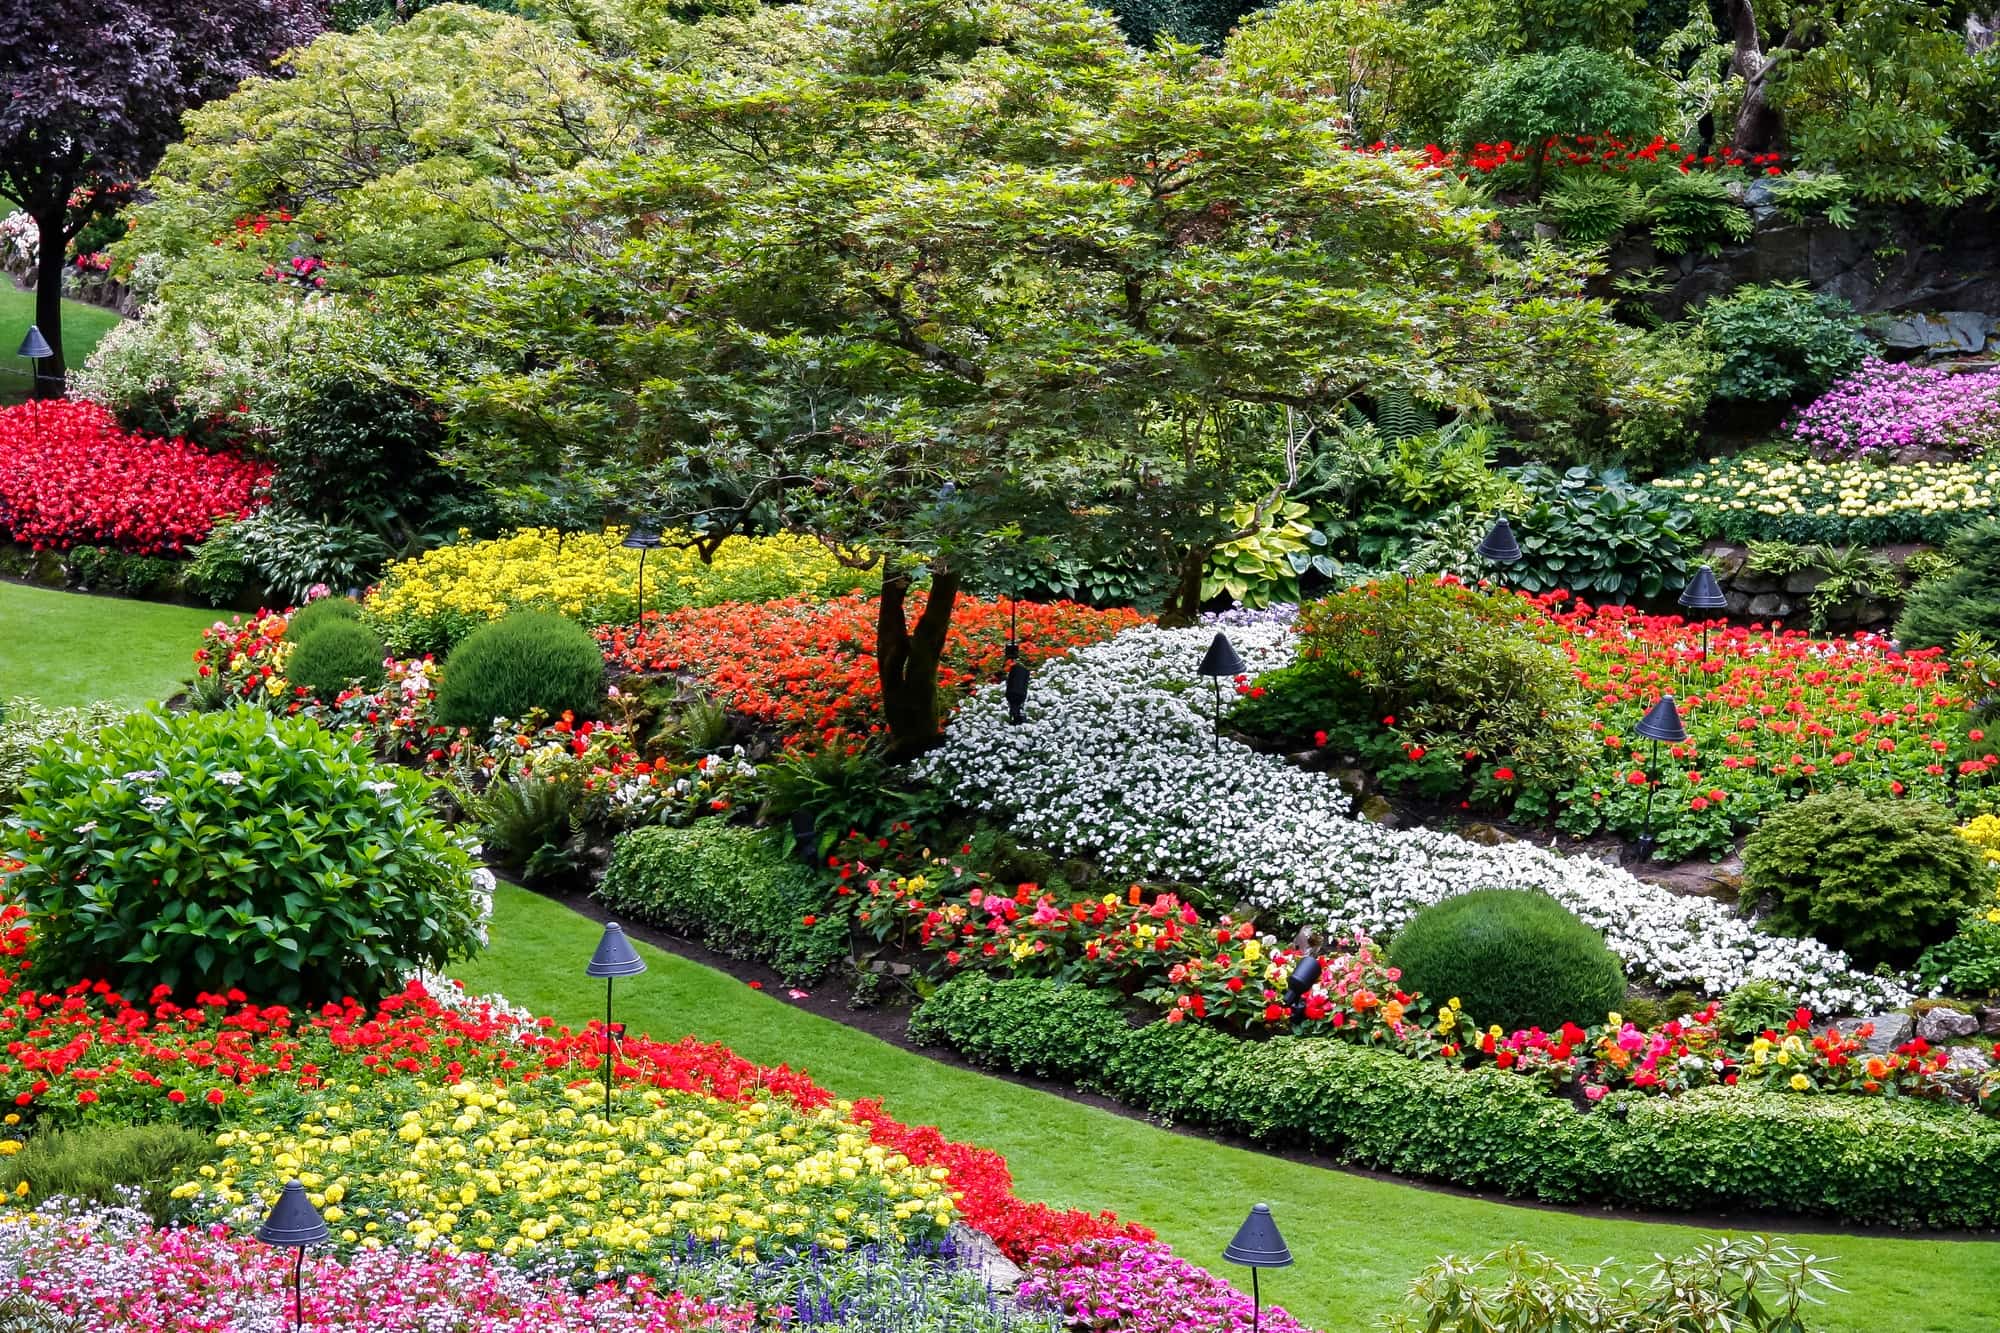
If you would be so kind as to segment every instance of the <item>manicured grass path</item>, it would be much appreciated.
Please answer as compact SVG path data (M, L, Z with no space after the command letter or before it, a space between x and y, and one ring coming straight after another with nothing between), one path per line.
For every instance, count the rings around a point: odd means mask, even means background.
M30 363L12 355L35 318L35 291L16 288L8 278L0 275L0 354L6 373L0 373L0 408L31 397ZM80 368L106 332L120 322L118 315L104 308L79 301L64 300L62 314L62 337L66 367L71 373Z
M191 655L198 646L201 629L214 622L219 613L192 608L62 592L0 581L0 700L25 694L50 705L79 705L96 700L139 706L171 695L192 670Z
M619 1021L669 1040L688 1034L725 1043L753 1061L803 1068L841 1097L879 1096L893 1115L1005 1153L1021 1195L1067 1206L1109 1210L1152 1227L1187 1258L1236 1280L1244 1275L1220 1261L1220 1252L1253 1201L1271 1201L1298 1263L1262 1284L1267 1296L1323 1331L1375 1329L1421 1267L1442 1253L1479 1254L1517 1239L1576 1263L1596 1263L1614 1255L1632 1263L1689 1248L1704 1234L1692 1228L1517 1207L1359 1177L1216 1144L928 1060L760 993L728 976L640 944L651 971L618 985ZM1798 1243L1826 1257L1849 1294L1832 1297L1812 1327L1834 1333L1961 1333L2000 1326L2000 1244L1799 1234ZM503 885L497 898L490 951L456 971L465 984L577 1025L601 1014L602 989L581 974L602 929L595 922L527 891Z

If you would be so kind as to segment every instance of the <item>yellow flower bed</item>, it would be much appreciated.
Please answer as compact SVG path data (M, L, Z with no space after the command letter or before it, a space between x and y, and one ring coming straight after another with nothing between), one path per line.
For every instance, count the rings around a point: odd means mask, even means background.
M1989 863L2000 864L2000 818L1990 814L1982 814L1974 818L1959 829L1960 834L1981 850ZM1986 917L1989 922L2000 923L2000 903L1988 909Z
M524 529L498 539L445 546L388 566L365 607L391 650L403 655L444 651L478 625L525 606L553 610L592 626L635 621L639 552L621 546L623 531L563 536L550 529ZM830 597L880 586L874 575L842 566L822 544L799 536L732 538L718 548L713 564L704 565L695 551L672 544L685 534L667 533L664 546L647 554L644 579L647 610L663 611L735 601L756 602L797 595Z
M1748 457L1710 463L1651 483L1655 488L1707 515L1707 528L1732 540L1773 537L1796 541L1858 541L1868 545L1899 541L1937 541L1964 522L1990 511L2000 498L2000 465L1990 461L1896 464L1843 460L1778 460Z
M691 1238L750 1259L816 1243L837 1250L859 1241L933 1237L955 1216L943 1168L921 1168L879 1145L835 1107L811 1113L768 1101L737 1103L657 1089L621 1089L607 1123L598 1087L568 1088L546 1081L503 1089L463 1082L443 1089L403 1083L366 1089L351 1086L289 1133L238 1129L217 1136L226 1155L172 1192L202 1213L253 1226L289 1179L298 1178L341 1244L374 1249L392 1238L455 1251L485 1250L527 1261L554 1250L603 1272L645 1268L648 1253L664 1261Z

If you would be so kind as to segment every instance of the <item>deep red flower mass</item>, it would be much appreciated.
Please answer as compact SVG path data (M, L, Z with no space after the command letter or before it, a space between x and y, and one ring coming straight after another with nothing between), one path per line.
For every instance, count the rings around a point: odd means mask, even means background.
M732 603L649 616L642 630L616 626L600 632L609 662L635 672L695 671L729 709L784 730L789 743L804 748L850 744L883 728L874 647L878 598L858 594L823 602L800 598L763 603ZM1140 622L1140 616L1128 609L1098 610L1075 603L991 602L961 596L956 606L939 674L940 693L947 704L968 688L999 679L1006 669L1005 648L1011 618L1017 617L1022 661L1032 668L1082 645L1104 640Z
M218 517L240 517L263 502L260 493L272 473L268 464L202 449L179 438L161 439L122 431L106 408L82 400L31 401L0 412L0 535L41 550L100 544L139 554L175 553L206 537Z

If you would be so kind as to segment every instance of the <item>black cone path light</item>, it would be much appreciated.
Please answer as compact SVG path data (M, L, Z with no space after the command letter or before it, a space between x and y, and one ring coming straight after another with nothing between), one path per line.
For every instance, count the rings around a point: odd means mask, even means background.
M633 526L619 545L625 548L638 550L639 554L637 581L638 608L634 623L643 630L644 610L644 571L647 552L663 546L663 540L659 533L650 529Z
M1705 565L1697 568L1676 601L1679 605L1692 611L1711 612L1727 609L1727 600L1712 569ZM1708 655L1709 616L1704 615L1702 630L1702 658L1705 663Z
M1477 547L1476 552L1480 557L1494 564L1508 565L1518 562L1523 556L1510 524L1505 517L1499 517Z
M1233 678L1246 672L1245 666L1225 633L1219 631L1201 659L1197 669L1197 674L1211 678L1214 689L1214 747L1219 753L1220 735L1221 683L1224 678Z
M1018 637L1018 597L1010 598L1010 624L1006 652L1007 669L1004 677L1003 692L1008 709L1009 724L1018 725L1026 722L1025 707L1029 685L1029 671L1020 660Z
M615 1059L613 1041L612 1006L612 989L615 978L638 975L646 971L647 966L619 925L609 921L586 970L587 976L604 978L606 982L605 1053L604 1078L606 1120L610 1120Z
M1647 796L1641 837L1638 846L1639 859L1644 860L1650 858L1654 840L1651 830L1651 819L1659 743L1679 744L1687 740L1687 733L1671 694L1666 694L1652 706L1636 727L1636 734L1652 742L1652 752L1647 773Z
M1258 1274L1261 1269L1287 1267L1293 1264L1293 1257L1279 1231L1267 1203L1259 1203L1254 1206L1232 1241L1224 1250L1223 1257L1229 1262L1249 1267L1252 1273L1253 1301L1252 1333L1257 1333L1260 1326L1261 1296L1258 1285Z
M302 1271L303 1255L306 1248L327 1243L331 1236L326 1223L310 1201L301 1182L295 1179L288 1182L257 1233L258 1241L276 1247L293 1249L295 1257L292 1283L295 1331L303 1327L302 1294Z

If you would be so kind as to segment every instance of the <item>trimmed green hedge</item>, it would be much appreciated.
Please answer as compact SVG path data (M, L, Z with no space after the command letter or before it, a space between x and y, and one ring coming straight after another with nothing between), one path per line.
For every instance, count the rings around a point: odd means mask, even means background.
M1968 1229L2000 1226L2000 1122L1961 1107L1838 1096L1797 1096L1712 1087L1671 1099L1621 1092L1587 1113L1519 1076L1488 1067L1471 1070L1324 1039L1286 1038L1252 1043L1206 1027L1157 1023L1134 1029L1113 1002L1037 979L1001 980L969 975L949 981L916 1013L911 1036L950 1045L979 1064L1066 1077L1171 1121L1220 1129L1278 1145L1308 1146L1356 1164L1544 1201L1727 1212L1767 1211L1830 1216L1853 1222Z
M786 855L774 839L756 830L709 819L685 828L648 828L621 836L597 896L612 910L638 920L695 936L723 953L764 962L789 981L812 981L832 970L850 954L841 924L829 918L805 924L806 918L823 912L825 894L818 876Z

